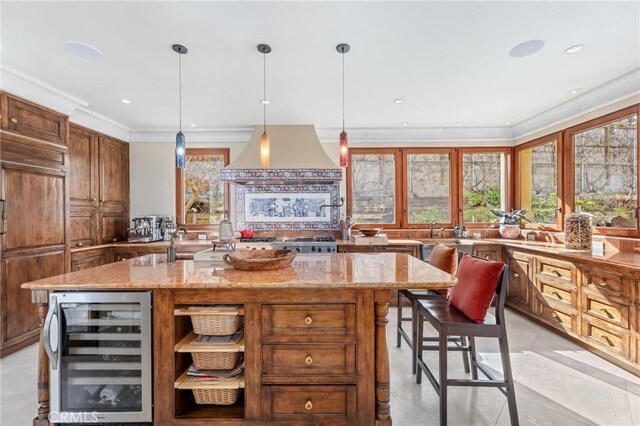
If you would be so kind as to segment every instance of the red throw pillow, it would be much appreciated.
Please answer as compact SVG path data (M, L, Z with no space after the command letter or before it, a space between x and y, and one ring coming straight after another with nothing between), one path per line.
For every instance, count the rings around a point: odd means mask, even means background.
M437 267L439 269L452 275L456 275L458 264L458 250L454 247L448 247L439 243L433 247L429 262L433 266ZM436 292L445 298L448 298L450 293L450 289L436 290Z
M478 323L484 323L485 316L495 294L505 263L483 260L465 254L460 262L458 266L457 275L458 282L451 292L449 299L451 305L455 307L469 318Z

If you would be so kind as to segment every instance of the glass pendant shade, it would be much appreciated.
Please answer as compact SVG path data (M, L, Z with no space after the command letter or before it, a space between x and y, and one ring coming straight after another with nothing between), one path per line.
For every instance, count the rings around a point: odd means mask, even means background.
M340 167L344 168L348 167L349 158L348 155L348 134L344 130L340 133L339 150Z
M185 151L186 147L185 138L184 134L181 131L176 134L176 167L181 168L185 168Z
M270 141L268 135L265 130L261 136L260 143L260 157L261 167L268 168L270 163Z

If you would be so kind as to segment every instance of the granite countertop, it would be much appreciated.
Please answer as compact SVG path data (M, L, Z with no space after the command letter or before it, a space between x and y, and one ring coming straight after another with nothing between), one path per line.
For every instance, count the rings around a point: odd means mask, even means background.
M424 244L420 241L411 239L388 239L388 245L419 245ZM336 242L338 246L344 246L355 245L355 243L351 240L337 239ZM371 246L376 246L375 244Z
M22 288L34 290L137 290L160 289L240 289L283 288L301 289L346 288L402 289L419 288L444 289L456 284L454 277L420 260L406 254L394 253L343 253L339 254L298 254L291 267L274 271L246 272L210 262L196 262L189 260L179 260L173 263L166 263L166 255L151 254L128 260L22 284Z

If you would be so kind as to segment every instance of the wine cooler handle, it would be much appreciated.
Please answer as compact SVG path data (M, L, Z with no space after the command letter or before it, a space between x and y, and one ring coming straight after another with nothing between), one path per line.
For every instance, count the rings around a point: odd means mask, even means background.
M59 336L59 317L57 300L55 296L51 296L49 309L43 325L43 342L44 348L50 360L51 366L51 370L56 370L58 362L58 350L59 346L58 342ZM55 349L53 348L51 338L52 337L51 330L52 326L54 327Z

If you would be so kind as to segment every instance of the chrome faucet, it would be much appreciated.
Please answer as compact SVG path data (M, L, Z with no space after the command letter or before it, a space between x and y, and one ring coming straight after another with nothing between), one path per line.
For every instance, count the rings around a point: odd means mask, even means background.
M439 224L437 223L439 222L432 222L431 221L430 226L429 238L434 238L434 226Z
M186 228L182 227L178 227L174 234L174 238L178 238L180 240L187 236L187 232Z

